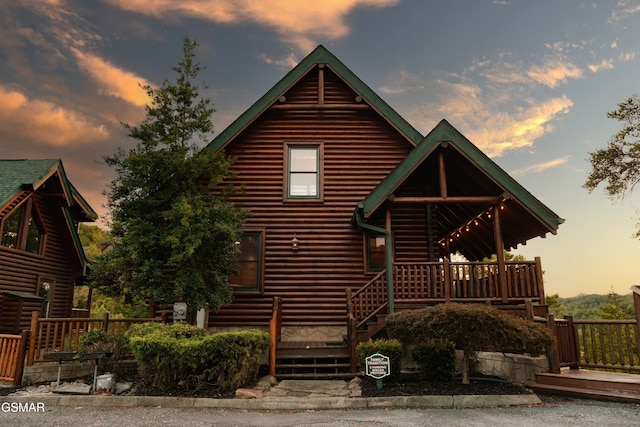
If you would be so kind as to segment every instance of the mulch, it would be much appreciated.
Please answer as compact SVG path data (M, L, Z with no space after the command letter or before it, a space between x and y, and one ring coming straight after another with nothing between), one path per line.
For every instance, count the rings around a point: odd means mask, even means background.
M443 381L433 382L424 380L417 374L403 374L392 380L383 379L382 389L377 389L377 381L370 377L364 377L361 385L363 397L419 396L426 395L516 395L533 393L524 386L503 381L497 378L484 376L474 377L468 385L463 385L460 377L450 381Z

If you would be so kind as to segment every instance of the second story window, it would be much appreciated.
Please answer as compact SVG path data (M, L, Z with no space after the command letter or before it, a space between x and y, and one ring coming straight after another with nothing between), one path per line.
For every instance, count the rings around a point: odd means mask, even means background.
M36 254L41 253L44 234L43 228L39 219L31 198L21 205L1 221L2 231L0 244L7 247L21 250Z
M300 145L286 144L286 174L285 178L286 182L286 199L321 199L322 195L322 145Z

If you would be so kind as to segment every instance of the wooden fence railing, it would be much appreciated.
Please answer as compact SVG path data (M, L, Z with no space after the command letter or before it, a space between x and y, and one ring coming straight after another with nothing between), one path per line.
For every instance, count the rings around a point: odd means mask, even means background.
M544 305L545 299L542 277L542 271L539 257L532 261L510 261L505 263L506 296L502 290L499 279L500 273L498 262L450 262L445 258L443 262L399 263L394 263L394 284L396 301L406 300L436 303L455 301L461 302L478 301L492 301L504 303L521 303L529 299Z
M25 357L29 332L24 330L21 335L16 335L0 334L0 381L5 381L12 382L14 386L18 386L21 382L22 378Z
M638 338L636 332L636 320L574 320L573 322L576 332L580 357L579 366L589 368L602 368L621 369L633 371L640 371L640 355L638 351Z
M558 345L558 357L560 366L569 366L573 368L590 368L635 371L640 372L640 344L637 321L633 319L613 320L575 320L568 316L563 319L555 319L555 333Z
M569 366L573 368L590 368L620 370L640 372L640 285L631 286L636 317L635 319L594 320L574 320L571 316L567 316L563 319L555 319L549 314L548 325L552 330L557 341L556 363L559 371L559 366Z
M30 367L33 363L44 362L44 353L55 351L77 351L79 342L86 332L93 330L103 330L118 336L128 331L132 324L151 322L161 322L162 318L110 318L107 312L103 318L40 318L38 312L32 312L32 319L28 353L26 365Z
M500 285L500 270L497 262L451 262L446 258L441 262L394 263L393 267L394 296L396 303L423 303L427 305L448 302L468 302L512 304L521 304L530 301L545 305L545 299L540 258L530 261L511 261L505 263L505 287ZM347 308L356 320L358 328L389 305L388 288L386 271L382 271L357 291L347 290Z

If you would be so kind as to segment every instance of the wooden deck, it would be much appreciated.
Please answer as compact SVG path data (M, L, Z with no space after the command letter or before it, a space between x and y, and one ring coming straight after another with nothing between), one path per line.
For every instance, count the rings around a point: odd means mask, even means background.
M560 374L544 373L536 374L536 383L530 386L536 393L564 395L600 400L640 403L640 375L636 374L620 373L580 369L576 370L563 368Z

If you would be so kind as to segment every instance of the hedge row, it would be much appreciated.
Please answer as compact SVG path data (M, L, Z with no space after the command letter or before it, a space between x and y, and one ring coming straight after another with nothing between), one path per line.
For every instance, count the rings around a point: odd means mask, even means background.
M138 361L141 375L145 378L151 379L151 385L160 389L166 389L177 384L188 388L191 383L201 381L214 382L223 390L230 390L250 384L256 380L260 364L269 348L269 334L258 330L244 330L236 332L225 332L207 336L204 330L184 324L171 325L148 324L136 328L132 331L129 342L130 348Z

